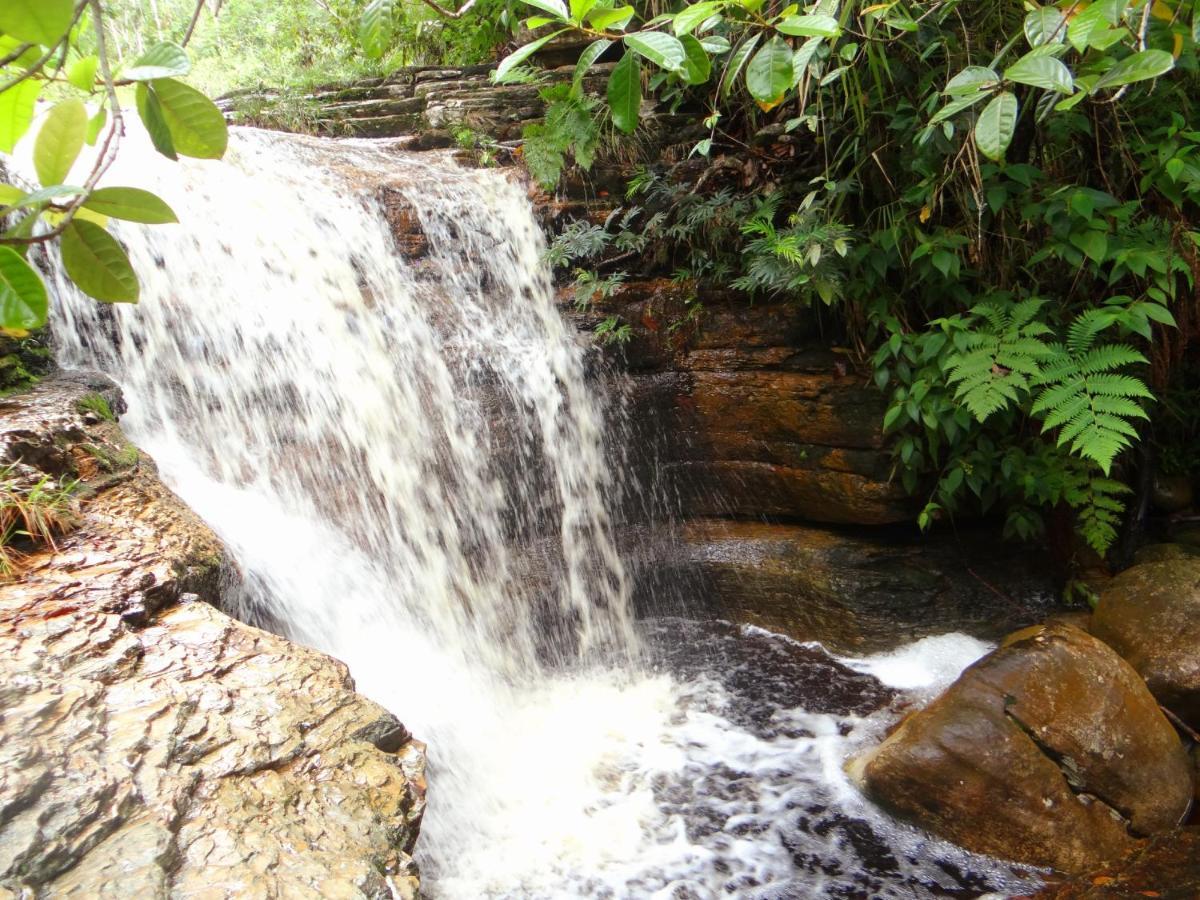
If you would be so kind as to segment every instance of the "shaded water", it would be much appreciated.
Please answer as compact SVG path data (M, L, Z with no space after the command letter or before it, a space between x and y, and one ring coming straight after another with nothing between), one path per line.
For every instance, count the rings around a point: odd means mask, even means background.
M107 370L128 393L127 431L161 465L165 480L227 541L241 570L240 613L347 661L360 689L392 710L430 747L430 805L419 847L429 897L969 897L1018 883L1008 871L891 823L860 800L842 776L841 761L894 718L905 697L815 649L752 630L679 621L633 622L628 565L616 546L620 514L639 494L626 480L620 406L588 372L584 346L555 308L540 235L523 189L503 173L460 169L446 156L397 154L367 142L328 142L242 130L224 164L170 164L131 146L113 183L151 184L187 218L183 226L120 229L145 288L141 305L113 310L80 298L61 283L56 326L63 363ZM388 180L429 243L415 260L396 253L387 214L369 185ZM926 653L900 665L915 681L944 681L980 652L972 642L951 640L937 675Z

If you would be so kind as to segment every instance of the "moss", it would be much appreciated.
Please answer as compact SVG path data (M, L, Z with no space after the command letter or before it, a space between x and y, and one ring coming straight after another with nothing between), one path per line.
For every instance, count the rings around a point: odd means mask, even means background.
M138 449L133 444L127 444L117 451L104 446L93 444L86 444L81 448L98 461L101 468L108 472L122 471L132 468L138 464L140 458Z
M93 392L85 395L76 402L76 410L81 413L93 413L103 420L116 423L117 419L108 402L101 394Z
M48 373L52 367L52 360L44 329L21 339L0 336L0 397L27 389Z

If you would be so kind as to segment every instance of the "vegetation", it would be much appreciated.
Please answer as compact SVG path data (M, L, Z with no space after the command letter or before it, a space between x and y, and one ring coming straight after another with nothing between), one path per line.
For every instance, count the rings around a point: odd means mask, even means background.
M0 467L0 577L7 577L12 574L22 554L22 546L43 544L53 546L56 537L66 533L76 526L78 518L77 502L74 496L78 483L74 481L56 482L47 475L31 483L22 477L15 463Z
M33 248L57 242L64 273L85 293L104 302L137 302L140 287L124 249L108 229L110 218L155 225L176 222L176 214L159 198L141 188L99 185L114 161L126 129L121 94L130 95L154 147L166 157L220 158L226 150L227 135L223 116L209 99L177 78L190 72L190 60L180 44L157 42L131 60L113 54L109 42L107 14L101 0L7 0L0 8L0 151L11 152L39 118L31 152L36 186L10 177L0 184L0 305L0 331L19 338L44 325L49 311L46 287L27 257ZM86 143L95 147L83 175L78 164ZM35 116L39 99L51 104L41 117Z
M641 19L633 7L600 3L527 0L542 13L527 24L552 30L502 61L498 79L518 77L540 43L570 31L594 38L579 62L572 87L553 103L537 141L586 168L599 119L624 133L638 128L645 92L705 128L689 149L693 159L634 181L627 206L601 227L581 223L567 229L550 253L556 264L575 267L582 297L610 288L625 276L616 260L648 245L650 261L697 285L716 284L817 303L831 332L892 397L883 424L894 439L897 478L928 498L920 519L924 527L961 509L1004 510L1009 534L1030 539L1068 517L1091 548L1104 553L1117 539L1133 463L1126 452L1143 438L1155 396L1178 378L1194 332L1198 232L1193 224L1200 181L1194 120L1198 19L1194 4L1105 0L1089 4L841 3L823 0L804 7L728 0L694 3ZM590 126L558 111L562 104L580 104L583 74L619 42L624 48ZM718 174L726 153L746 162L725 179ZM533 174L549 184L557 170L539 157Z
M76 404L79 412L93 414L103 421L116 422L116 417L104 396L95 392L90 392L79 399Z

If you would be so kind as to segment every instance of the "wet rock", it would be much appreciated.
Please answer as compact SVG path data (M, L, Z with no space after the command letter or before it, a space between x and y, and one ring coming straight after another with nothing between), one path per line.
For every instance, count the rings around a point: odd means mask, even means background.
M1145 680L1150 690L1159 701L1194 727L1200 727L1200 564L1200 557L1136 565L1110 581L1101 593L1094 619L1093 633L1123 656Z
M1063 883L1051 885L1033 896L1038 900L1143 900L1148 897L1164 900L1193 900L1200 895L1200 829L1182 829L1161 835L1140 844L1133 851L1116 863Z
M1068 626L1039 626L1015 633L998 649L968 669L955 684L926 708L906 718L882 744L854 760L848 769L867 794L898 815L972 850L1073 874L1085 872L1129 852L1136 838L1176 828L1190 807L1192 786L1189 762L1177 736L1134 670L1102 642Z
M1200 557L1200 548L1178 543L1159 543L1142 546L1135 551L1134 561L1136 565L1182 559L1187 559Z
M995 544L989 533L962 532L957 540L923 537L907 531L850 531L802 525L704 520L687 523L670 559L658 568L677 581L690 579L689 595L708 598L714 615L756 625L806 641L818 641L837 652L864 653L880 651L925 636L959 630L986 639L997 639L1014 629L1041 619L1054 604L1051 579L1032 564L1021 548Z
M27 445L60 447L60 462L85 479L82 525L51 549L26 556L19 576L0 591L0 895L119 897L413 897L418 882L410 854L424 806L423 749L388 712L355 693L346 666L322 654L240 623L193 596L214 600L223 551L215 536L160 483L149 460L136 455L117 471L99 466L96 447L115 453L123 437L114 422L84 416L78 403L91 386L58 379L4 401L0 447L10 461Z
M1184 475L1169 476L1165 475L1157 475L1153 481L1151 495L1152 502L1159 511L1169 514L1179 512L1192 506L1194 498L1193 487L1191 480L1188 476Z

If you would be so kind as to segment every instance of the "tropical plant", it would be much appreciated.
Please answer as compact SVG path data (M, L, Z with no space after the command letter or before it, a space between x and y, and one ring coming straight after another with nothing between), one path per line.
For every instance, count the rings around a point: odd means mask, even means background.
M0 235L0 330L18 337L44 325L48 312L47 292L39 274L27 259L30 248L58 241L64 273L87 295L106 302L137 302L140 287L124 249L107 228L110 218L155 225L176 222L176 213L157 196L138 188L99 184L114 161L125 130L119 89L132 89L137 111L156 149L166 157L220 158L226 150L227 134L223 116L210 100L178 79L189 72L190 62L183 47L169 42L156 43L134 60L118 60L111 55L107 40L104 9L99 0L7 0L0 8L0 152L10 153L39 119L31 154L37 185L18 185L13 179L0 184L0 218L8 223ZM84 174L75 175L85 143L96 148ZM48 109L37 118L38 100L47 100Z

